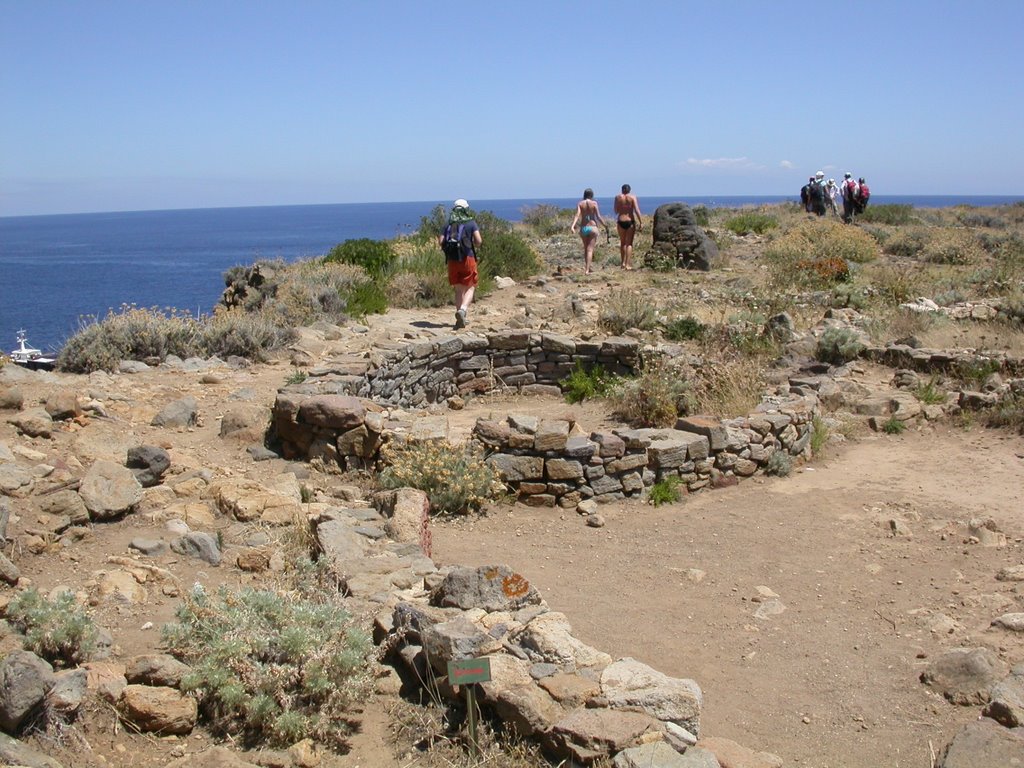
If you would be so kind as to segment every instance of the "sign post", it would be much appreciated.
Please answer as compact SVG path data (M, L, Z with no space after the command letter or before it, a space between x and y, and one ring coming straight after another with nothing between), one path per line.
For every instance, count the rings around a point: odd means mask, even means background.
M482 658L453 660L448 662L448 681L453 686L462 686L465 691L469 725L471 749L474 755L479 756L479 747L477 735L475 688L475 683L489 682L491 679L490 660L487 656Z

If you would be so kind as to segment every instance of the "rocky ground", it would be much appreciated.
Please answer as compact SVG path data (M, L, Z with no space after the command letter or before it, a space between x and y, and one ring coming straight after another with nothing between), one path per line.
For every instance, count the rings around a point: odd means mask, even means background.
M629 500L601 505L602 527L588 526L576 511L498 504L479 517L433 521L434 559L439 564L506 564L528 577L553 610L566 613L579 639L616 657L633 657L673 677L695 679L704 691L702 733L768 754L731 765L927 766L957 731L980 716L988 690L1024 658L1024 566L1024 438L971 424L938 411L932 421L917 413L900 436L868 431L866 415L852 415L821 457L785 478L752 478L657 508ZM246 521L224 515L210 500L210 485L245 482L295 495L303 485L319 500L342 499L355 506L369 489L364 481L259 453L259 433L278 389L298 370L336 357L450 333L449 310L405 310L344 328L308 328L288 355L268 364L237 366L204 361L92 376L34 373L7 366L0 373L4 409L0 414L0 502L9 513L4 549L16 583L0 585L0 605L30 585L49 595L70 589L109 633L109 658L90 667L89 688L100 691L116 666L161 650L159 632L190 585L261 585L285 549L273 516ZM695 313L713 319L718 295L746 278L754 245L739 243L727 269L704 275L651 276L610 268L611 247L602 245L603 269L585 279L568 256L548 266L562 274L504 288L479 302L470 316L470 331L524 327L592 337L600 304L611 289L628 286L692 296ZM74 727L28 737L25 764L83 766L194 765L215 740L200 727L184 735L159 737L135 733L100 696L88 699ZM244 757L262 765L408 766L425 760L394 737L391 726L394 690L382 683L346 756L304 750ZM130 449L144 445L162 448L171 460L164 479L126 514L76 506L86 471L101 461L123 466ZM578 405L506 392L468 399L461 410L431 409L447 416L452 437L466 437L477 419L519 413L557 417L567 414L590 430L617 424L601 400ZM864 400L893 390L893 369L864 360L845 372ZM41 429L27 418L35 408L70 401L73 416ZM219 560L202 549L164 549L186 531L207 533L220 551ZM935 671L958 648L975 649L966 676ZM969 321L949 332L949 346L972 345L985 330ZM7 631L0 640L5 654L20 643ZM164 408L189 396L183 417ZM207 757L226 767L239 757ZM257 550L266 561L238 560ZM111 479L100 496L117 496ZM938 677L930 686L920 681L922 672Z

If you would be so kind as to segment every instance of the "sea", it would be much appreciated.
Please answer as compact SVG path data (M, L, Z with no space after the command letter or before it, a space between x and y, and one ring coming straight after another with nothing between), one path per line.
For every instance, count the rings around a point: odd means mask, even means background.
M321 256L342 241L359 238L388 239L414 232L439 202L429 201L217 208L0 217L0 351L14 349L18 330L25 329L30 344L52 354L82 327L128 305L184 311L197 315L210 314L224 289L223 273L234 266L251 264L258 260L278 258L290 261ZM922 207L946 207L956 205L992 206L1024 200L1023 196L889 196L875 194L873 204L899 203ZM641 198L642 210L650 215L662 203L678 201L711 207L739 207L793 201L787 196L739 197L683 197ZM577 199L539 198L471 201L475 210L486 210L509 221L520 221L525 211L542 204L574 209ZM611 199L597 199L603 211L611 211Z

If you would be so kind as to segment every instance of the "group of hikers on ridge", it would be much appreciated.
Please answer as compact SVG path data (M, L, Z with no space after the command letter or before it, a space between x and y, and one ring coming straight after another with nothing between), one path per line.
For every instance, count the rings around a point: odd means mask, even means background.
M845 223L850 223L856 215L862 214L867 206L870 198L870 190L863 176L855 181L850 172L846 172L840 185L832 177L825 181L823 171L818 170L800 190L801 202L808 213L823 217L829 209L833 216L840 216ZM839 213L837 203L840 199L842 204L842 214Z

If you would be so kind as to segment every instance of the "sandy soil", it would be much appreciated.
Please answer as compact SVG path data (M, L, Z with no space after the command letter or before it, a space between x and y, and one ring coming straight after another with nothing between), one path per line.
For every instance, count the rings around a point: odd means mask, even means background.
M870 437L831 451L828 460L806 466L788 478L757 478L734 487L695 494L679 503L657 507L618 502L601 507L606 527L588 528L574 512L524 507L493 507L484 518L438 522L434 534L435 558L444 563L481 564L506 561L530 577L553 608L569 614L579 638L614 655L636 657L671 675L696 679L705 693L703 731L780 755L788 764L825 767L925 766L960 726L977 717L978 709L953 707L917 680L930 658L950 647L983 645L998 651L1010 664L1024 660L1024 640L988 626L994 617L1024 605L1020 590L994 579L997 571L1024 559L1024 439L996 432L925 428L896 437ZM1004 549L968 544L966 522L979 516L993 519L1010 540ZM889 520L904 520L912 535L892 536ZM761 586L777 594L778 604L758 593Z

